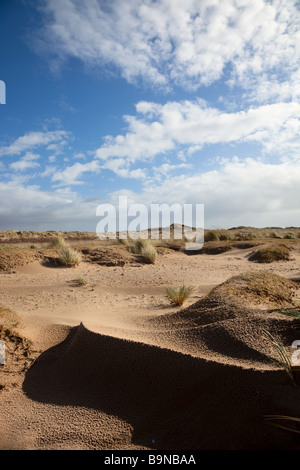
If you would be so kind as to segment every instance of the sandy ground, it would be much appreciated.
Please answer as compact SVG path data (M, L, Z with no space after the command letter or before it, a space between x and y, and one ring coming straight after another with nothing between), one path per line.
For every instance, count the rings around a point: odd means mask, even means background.
M158 256L155 265L133 263L122 266L107 266L83 262L76 268L49 267L36 260L9 273L0 272L0 305L17 313L21 318L20 333L32 342L32 359L22 369L21 362L9 371L10 363L0 367L0 382L8 383L0 392L0 447L4 449L115 449L300 448L296 434L278 430L262 423L264 414L280 413L300 415L299 391L289 383L288 377L263 355L263 345L253 346L251 336L262 316L255 315L246 320L230 318L213 324L201 325L194 313L183 320L179 315L205 298L212 288L232 277L249 271L256 272L263 270L290 279L299 278L299 252L295 250L291 261L262 265L249 262L247 257L253 249L235 249L218 255L205 254L190 256L180 252L170 251ZM183 284L195 287L193 294L181 308L172 305L165 292L166 286ZM283 320L268 315L268 325L283 325ZM245 324L249 325L249 341L243 339ZM75 280L83 276L87 281L86 285L78 286Z

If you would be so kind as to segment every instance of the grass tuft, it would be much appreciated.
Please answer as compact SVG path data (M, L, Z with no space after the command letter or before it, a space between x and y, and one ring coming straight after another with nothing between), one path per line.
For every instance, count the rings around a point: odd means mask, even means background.
M219 232L215 230L208 230L210 231L205 231L204 236L204 242L218 241L220 240L219 236Z
M271 333L266 330L263 330L263 338L265 339L274 347L279 359L274 361L277 365L285 370L289 377L293 385L296 386L296 384L292 369L292 365L288 354L285 347L284 346L279 338L275 338Z
M80 276L74 280L75 285L78 286L82 286L87 285L88 281L87 280L84 276Z
M151 245L147 245L147 246L141 248L141 249L140 253L145 263L154 264L156 260L157 256L157 252L155 248Z
M141 239L139 238L135 240L131 240L129 244L126 246L128 251L132 253L141 255L144 262L150 264L154 264L156 260L157 256L157 252L155 248L152 244L150 240L146 239Z
M170 298L172 302L179 306L183 305L184 301L191 295L194 289L193 287L188 287L183 284L183 285L180 286L176 288L177 287L170 287L166 288L166 292L168 297Z
M68 246L67 243L63 237L59 236L57 236L52 239L49 245L49 248L58 249L64 248L64 247Z
M81 253L80 253L69 246L65 246L59 251L59 255L58 259L60 263L64 266L69 267L71 267L79 265L82 259Z

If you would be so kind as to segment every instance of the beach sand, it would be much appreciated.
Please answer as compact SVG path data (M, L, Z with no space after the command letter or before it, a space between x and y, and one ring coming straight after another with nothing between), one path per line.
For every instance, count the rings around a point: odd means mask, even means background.
M295 385L286 372L271 360L277 358L275 349L261 334L265 330L280 336L290 354L292 342L300 338L296 320L275 310L297 304L300 251L300 240L294 245L291 260L264 264L249 262L248 257L254 247L234 247L220 254L191 254L166 248L160 250L155 264L143 264L123 246L102 244L97 252L97 241L80 245L84 256L79 266L68 268L53 265L44 258L40 247L16 252L14 248L2 250L2 270L0 274L0 306L15 335L2 336L7 346L6 364L0 366L0 449L94 449L102 450L235 449L300 449L299 434L269 425L275 422L264 419L268 415L300 416L298 372L294 370ZM174 306L166 295L166 287L183 284L195 288L182 307ZM253 279L259 279L261 270L276 277L266 277L264 293L253 284ZM87 283L80 285L82 277Z

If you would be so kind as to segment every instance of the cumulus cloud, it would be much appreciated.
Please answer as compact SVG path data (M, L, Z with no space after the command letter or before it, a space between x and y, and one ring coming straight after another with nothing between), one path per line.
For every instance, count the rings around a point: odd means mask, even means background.
M174 167L170 164L161 164L154 172L154 177L150 180L146 178L140 191L123 189L113 192L103 201L91 199L85 201L79 194L65 187L61 187L54 191L46 191L36 185L28 185L26 181L18 178L6 183L0 181L0 198L7 202L0 207L1 228L5 229L21 227L28 230L36 229L41 230L55 229L68 230L76 229L95 231L97 223L96 208L100 202L111 202L117 206L119 195L127 195L130 202L142 203L149 207L150 203L205 204L205 227L210 228L218 226L228 228L235 225L250 225L259 227L272 226L293 226L300 216L299 204L300 196L299 176L300 172L300 161L294 160L273 164L251 159L242 160L235 158L220 161L214 170L202 171L194 169L192 174L173 174ZM156 178L157 173L160 177Z
M27 152L20 160L12 162L10 165L10 169L11 168L15 171L23 171L36 168L40 166L38 162L37 161L40 157L40 155L29 152Z
M87 163L82 164L78 162L71 166L67 167L63 170L60 170L54 173L52 177L52 181L56 183L61 186L78 185L83 183L79 179L84 173L89 172L93 172L98 173L100 170L100 166L98 161L92 161Z
M137 114L133 116L124 116L129 130L123 135L106 137L104 145L96 151L96 157L105 160L113 158L124 159L133 163L138 160L146 160L171 151L181 151L181 147L187 147L187 155L209 144L252 142L260 144L267 153L276 150L277 153L293 155L299 150L299 142L298 138L300 127L300 104L294 103L278 103L251 108L247 110L229 113L208 106L201 100L196 101L168 102L163 105L157 103L145 102L138 103L136 107Z
M86 201L76 193L66 189L61 189L49 192L42 189L39 186L23 184L19 181L12 181L5 183L0 181L0 200L4 200L7 202L0 206L1 230L18 229L21 227L25 230L74 230L74 226L79 230L86 230L95 231L97 222L96 215L96 202L90 201Z
M37 132L30 132L18 138L8 146L0 146L0 156L13 155L18 155L25 151L34 149L34 148L47 145L50 150L51 144L55 145L56 149L65 144L65 140L69 135L66 131L58 130L57 131Z
M45 53L45 45L55 56L51 63L56 66L67 57L76 57L86 64L103 68L116 67L127 81L134 82L140 77L149 84L167 88L175 84L195 89L202 85L208 85L220 79L228 67L232 70L231 83L237 83L242 86L253 88L253 82L260 81L261 89L267 86L270 98L275 93L283 99L283 95L289 98L297 89L292 85L280 87L285 77L291 77L298 70L300 18L296 3L292 0L281 1L247 0L224 0L220 1L196 0L114 0L107 2L96 0L81 2L77 0L44 0L45 23L40 34L42 41L40 45ZM271 83L276 85L272 92Z
M110 195L110 200L116 204L120 195L127 195L130 203L142 203L149 207L150 203L189 204L204 204L205 210L205 226L209 228L218 226L223 228L235 225L250 225L258 227L275 226L288 226L295 225L295 221L300 217L299 201L300 195L299 177L300 171L300 162L296 161L274 164L248 159L244 161L235 158L229 161L224 161L217 169L205 172L195 171L193 175L189 176L184 175L176 176L167 175L162 181L146 184L141 192L137 192L125 190L116 191Z

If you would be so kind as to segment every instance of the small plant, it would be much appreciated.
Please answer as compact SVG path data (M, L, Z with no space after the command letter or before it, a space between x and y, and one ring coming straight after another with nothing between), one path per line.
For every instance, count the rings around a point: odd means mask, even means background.
M183 284L183 285L180 286L176 288L174 287L170 287L166 288L166 292L168 296L172 301L174 303L177 305L181 306L184 302L192 293L194 289L193 287L188 287Z
M49 248L58 249L62 248L67 246L67 243L63 237L59 236L57 236L52 239L49 245Z
M244 232L239 232L234 236L235 240L240 241L242 241L253 240L257 238L255 234L251 232L246 233Z
M210 230L204 233L204 242L217 241L219 241L219 233L217 231L213 230Z
M157 252L155 248L151 245L147 245L147 246L141 248L141 249L140 253L143 259L146 263L153 264L155 263L157 256Z
M289 233L285 235L284 238L285 239L294 239L298 238L294 235L290 233Z
M129 243L128 239L118 239L118 242L122 245L127 247L128 245L129 247Z
M75 282L76 286L82 286L87 285L88 281L87 280L84 276L79 276L76 280L75 278L74 284Z
M263 330L263 338L270 342L271 344L275 349L279 358L279 360L278 361L274 360L275 364L276 364L284 369L288 375L293 385L296 386L296 384L293 373L292 369L292 365L288 354L284 346L280 340L271 335L271 333L266 330Z
M58 259L60 263L61 264L67 267L71 267L79 265L82 259L81 253L80 253L69 246L65 246L60 250L59 254L59 258Z
M155 248L152 244L150 240L146 239L140 239L132 240L126 246L128 251L132 253L141 255L145 263L153 264L155 261L157 257L157 252Z
M127 248L131 253L140 254L141 254L142 249L144 249L148 247L151 243L148 241L150 240L144 239L139 238L135 240L131 240L130 243L127 244Z
M225 241L232 240L232 237L229 231L225 230L224 230L220 232L219 236L219 240L221 241Z
M281 239L282 237L276 232L271 232L268 236L268 238Z

